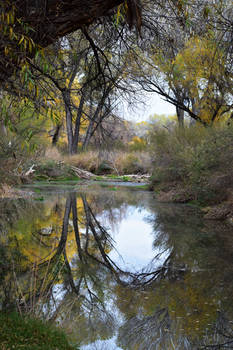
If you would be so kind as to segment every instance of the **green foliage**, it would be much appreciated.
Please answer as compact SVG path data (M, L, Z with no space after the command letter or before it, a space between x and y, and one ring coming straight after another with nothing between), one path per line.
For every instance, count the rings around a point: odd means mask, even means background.
M44 199L44 197L42 196L40 197L35 197L34 200L39 201L43 201Z
M117 191L117 187L113 186L114 187L108 187L108 190L113 191Z
M233 158L232 152L233 146L233 128L224 126L213 128L206 128L198 126L194 126L183 130L175 129L169 132L164 129L156 130L151 137L151 141L153 146L154 160L153 183L164 182L181 182L191 191L193 198L203 201L213 201L220 200L224 194L224 188L220 188L214 184L214 178L223 175L231 174L232 170Z
M71 350L77 349L69 344L66 335L62 331L47 323L45 323L39 320L26 317L22 317L16 313L7 314L3 313L0 313L0 349L3 350L7 349L10 350L16 349L29 350Z
M130 181L130 178L126 176L123 176L122 179L125 183L126 182Z
M200 111L199 116L200 120L208 124L212 123L216 120L222 119L222 116L228 111L229 97L230 90L229 85L230 81L226 82L224 80L226 73L225 74L226 65L224 53L217 41L216 34L210 31L204 37L195 37L189 40L185 47L181 52L177 54L172 63L171 67L173 71L170 84L176 87L180 85L187 91L189 91L190 97L196 100L196 105Z

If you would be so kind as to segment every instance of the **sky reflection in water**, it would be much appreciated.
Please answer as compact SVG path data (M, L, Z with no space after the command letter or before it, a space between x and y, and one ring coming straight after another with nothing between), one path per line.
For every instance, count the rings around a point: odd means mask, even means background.
M160 251L157 249L153 248L153 244L155 237L153 230L152 223L148 222L147 218L152 216L152 213L145 209L138 208L131 206L127 207L127 212L124 219L120 222L116 232L113 234L114 242L115 242L114 247L115 249L109 253L110 258L122 268L126 268L131 271L139 271L146 267ZM161 258L157 263L157 265L163 263Z

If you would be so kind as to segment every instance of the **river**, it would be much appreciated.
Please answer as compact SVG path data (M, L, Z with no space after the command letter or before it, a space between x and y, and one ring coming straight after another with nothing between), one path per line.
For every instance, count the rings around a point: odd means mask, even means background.
M71 342L82 350L108 350L233 349L233 227L223 222L203 220L200 209L182 204L168 204L156 202L156 195L139 187L105 183L88 185L37 184L29 188L35 193L31 199L3 200L0 205L0 308L4 311L16 308L22 313L27 313L56 323L66 331Z

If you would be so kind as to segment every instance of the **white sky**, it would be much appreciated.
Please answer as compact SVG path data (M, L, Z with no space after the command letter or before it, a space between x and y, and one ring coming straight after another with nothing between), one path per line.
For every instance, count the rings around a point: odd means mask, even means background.
M148 93L146 96L146 101L144 105L137 105L136 108L129 109L128 110L126 105L124 105L124 118L128 120L137 121L135 122L146 121L149 117L151 115L156 114L160 114L171 115L176 114L176 111L175 106L163 100L158 94L154 93Z
M147 118L152 114L157 113L155 114L160 114L171 115L176 113L176 111L175 106L165 101L158 95L154 93L155 94L151 94L150 101L147 108L141 115L142 118Z

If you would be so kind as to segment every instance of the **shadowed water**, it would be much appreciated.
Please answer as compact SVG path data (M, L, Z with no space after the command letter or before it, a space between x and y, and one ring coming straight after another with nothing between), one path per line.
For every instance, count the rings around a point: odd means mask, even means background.
M189 206L158 203L152 193L138 189L123 187L117 187L113 184L106 187L96 186L79 188L43 187L34 188L36 195L31 200L5 201L0 202L0 309L6 311L16 309L22 313L32 314L59 324L65 329L71 341L83 350L113 350L202 349L233 349L233 238L232 227L220 222L204 221L199 211Z

